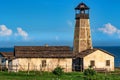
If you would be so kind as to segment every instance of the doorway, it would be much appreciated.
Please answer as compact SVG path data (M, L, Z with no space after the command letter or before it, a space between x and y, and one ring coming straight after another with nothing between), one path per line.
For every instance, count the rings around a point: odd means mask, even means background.
M76 58L74 59L73 59L72 63L74 64L72 65L73 67L73 71L83 71L83 58Z

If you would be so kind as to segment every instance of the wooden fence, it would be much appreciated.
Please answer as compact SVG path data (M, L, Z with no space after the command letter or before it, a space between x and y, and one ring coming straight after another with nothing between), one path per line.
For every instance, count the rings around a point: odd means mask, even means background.
M79 67L79 65L70 65L64 64L66 65L48 65L44 66L40 65L32 65L29 64L25 65L0 65L0 71L5 71L12 72L25 71L29 71L27 72L32 71L46 71L50 72L54 70L57 66L61 66L59 67L63 68L64 72L68 72L77 71L82 71L82 68Z

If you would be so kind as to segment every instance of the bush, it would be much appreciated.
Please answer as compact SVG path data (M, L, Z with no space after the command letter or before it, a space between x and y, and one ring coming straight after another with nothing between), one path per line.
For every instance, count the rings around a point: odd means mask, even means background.
M53 74L58 75L56 76L60 76L63 75L64 71L63 72L63 68L62 68L58 66L59 67L57 67L53 70Z
M96 71L90 68L89 68L85 70L84 71L84 75L87 76L92 76L96 75Z
M97 80L95 79L96 71L90 67L88 69L84 70L84 77L85 75L84 80L94 80L92 79Z

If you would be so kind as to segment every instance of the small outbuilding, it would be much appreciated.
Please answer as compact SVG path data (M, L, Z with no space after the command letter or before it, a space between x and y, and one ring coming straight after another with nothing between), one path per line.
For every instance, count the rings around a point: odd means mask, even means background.
M103 70L110 71L114 71L114 55L113 55L110 53L104 50L100 49L90 49L83 51L79 53L76 55L76 60L75 58L76 65L81 65L77 67L76 66L76 70L80 70L83 71L85 69L89 68L89 66L91 66L96 70Z

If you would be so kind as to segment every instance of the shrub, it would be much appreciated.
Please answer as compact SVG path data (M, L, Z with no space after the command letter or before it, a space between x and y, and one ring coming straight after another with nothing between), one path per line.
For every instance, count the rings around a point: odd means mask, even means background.
M96 71L90 68L89 68L85 70L84 71L84 75L87 76L92 76L96 75Z
M84 70L84 76L85 76L84 80L93 80L91 79L97 80L95 79L96 71L90 67L88 69Z
M60 76L63 75L64 71L62 70L64 69L59 66L57 67L53 70L53 74L58 75L56 76Z

